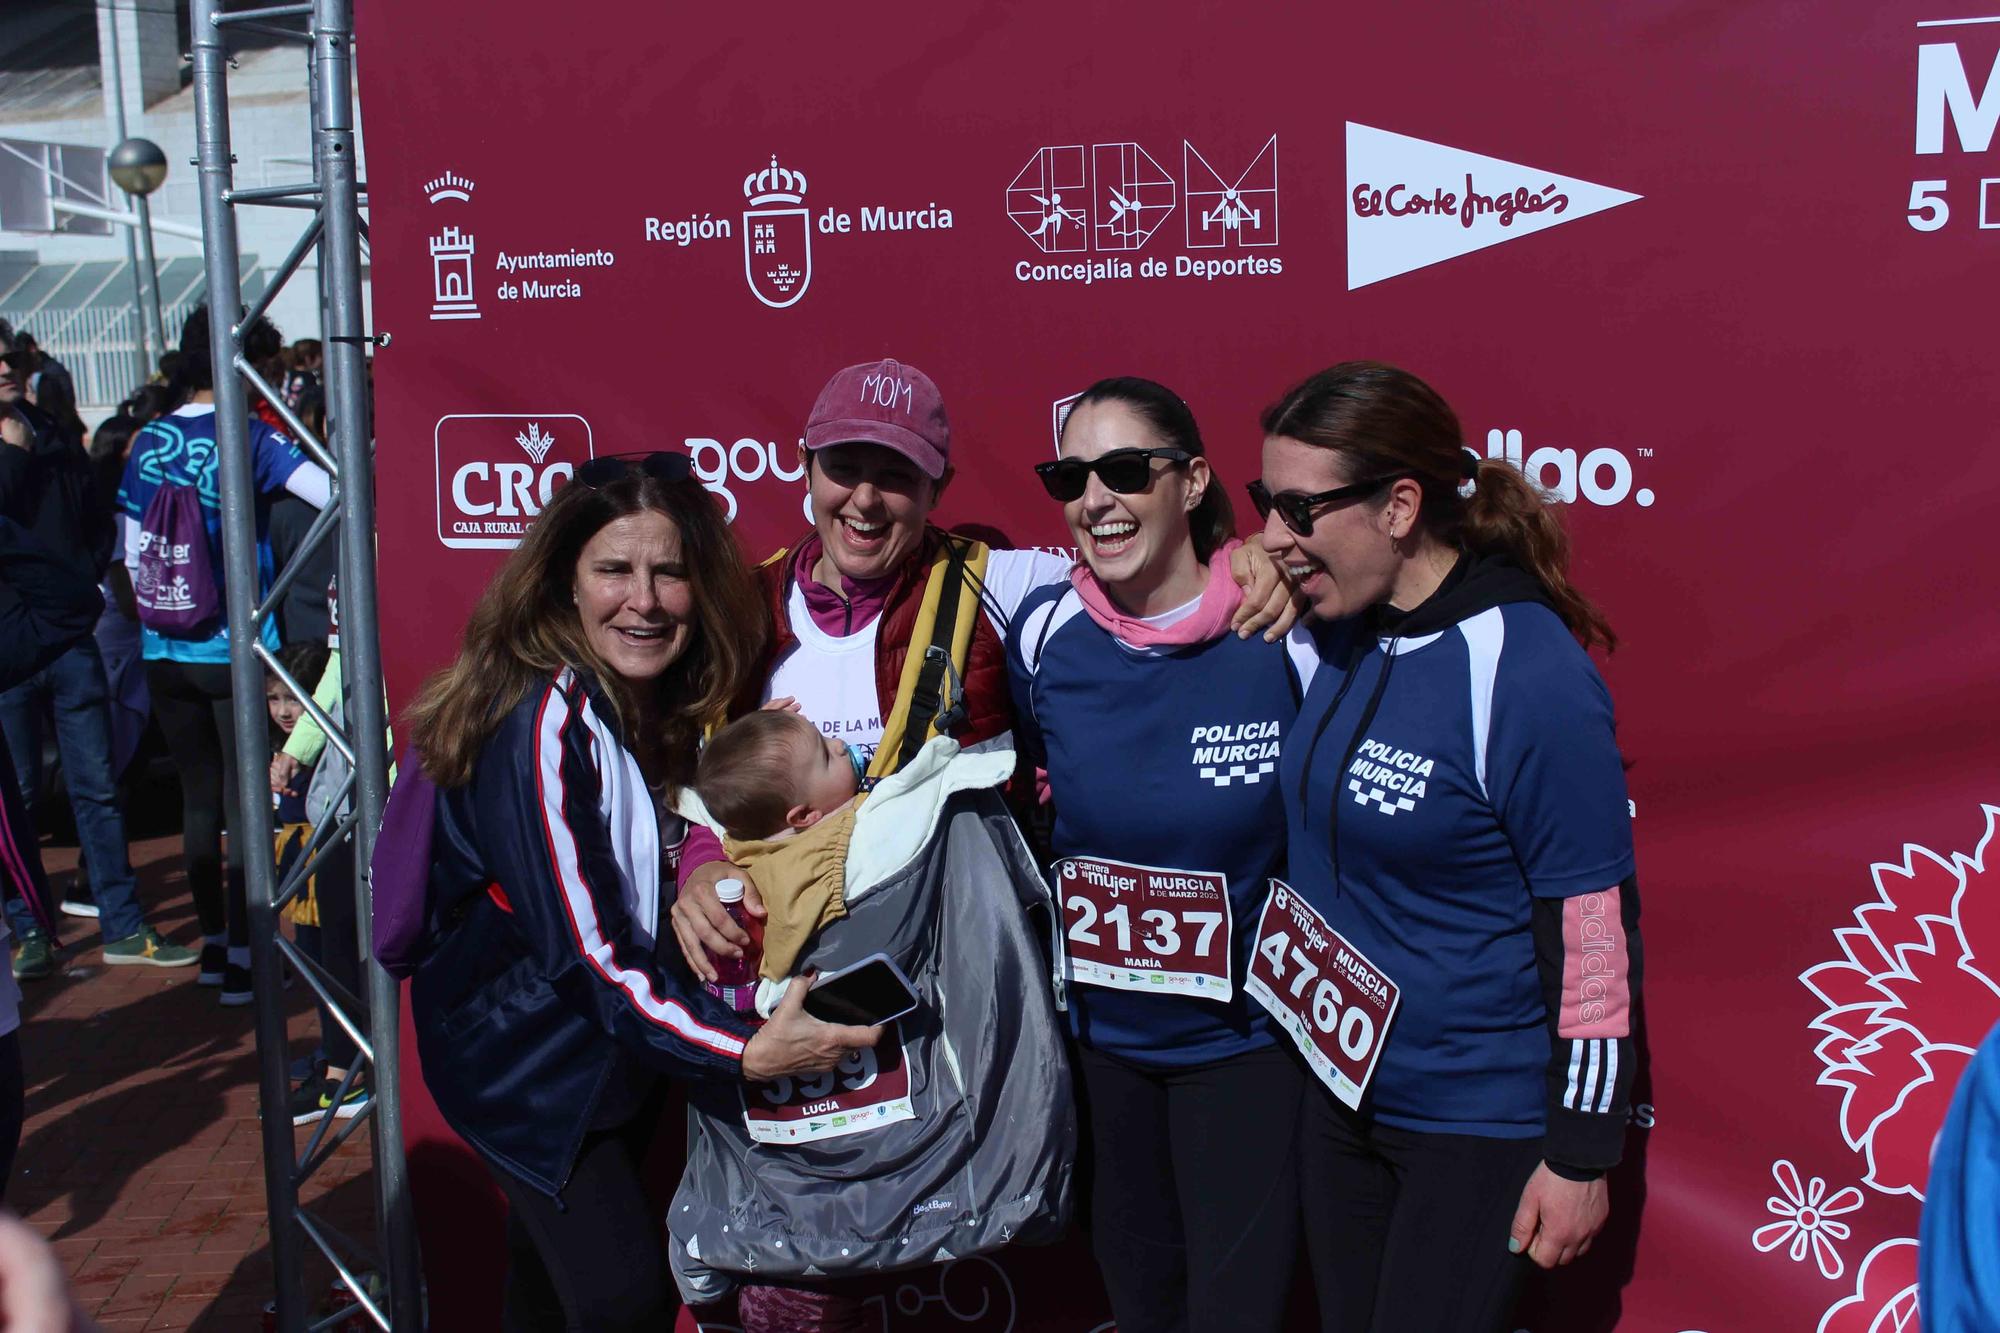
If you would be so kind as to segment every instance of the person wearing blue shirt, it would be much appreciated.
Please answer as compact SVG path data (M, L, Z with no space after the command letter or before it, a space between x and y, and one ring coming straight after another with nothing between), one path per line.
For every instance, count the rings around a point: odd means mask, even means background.
M1289 828L1292 918L1333 943L1345 979L1362 978L1375 1009L1324 1007L1325 1027L1340 1019L1317 1053L1338 1074L1307 1096L1299 1148L1306 1238L1326 1330L1506 1330L1524 1258L1551 1269L1586 1252L1608 1213L1604 1172L1619 1160L1635 1058L1631 1034L1642 965L1629 809L1609 694L1584 648L1613 641L1604 617L1567 581L1567 543L1550 507L1515 468L1468 451L1451 408L1415 375L1376 363L1346 362L1305 380L1264 413L1263 479L1251 486L1269 549L1294 578L1318 622L1325 661L1285 742L1280 770ZM1276 937L1258 945L1271 993L1298 986L1299 956Z
M1921 1323L1926 1333L1983 1333L2000 1327L2000 1025L1983 1042L1962 1075L1933 1152L1921 1224L1919 1251Z
M234 1007L251 1003L247 898L239 839L229 841L226 895L223 880L223 812L237 808L237 782L229 661L230 627L225 616L193 637L178 637L144 626L142 651L154 713L182 782L185 869L204 937L198 982L221 987L220 1003ZM208 537L211 566L219 579L223 570L220 489L208 310L204 306L192 313L184 326L173 388L183 404L135 434L118 497L125 564L136 574L140 555L140 522L156 492L164 485L188 486L197 496ZM254 418L249 424L257 538L259 598L271 588L276 570L268 535L271 497L287 491L320 509L330 500L331 479L284 435ZM280 646L275 623L267 618L260 631L263 643L274 651ZM245 339L276 336L262 320Z
M1120 1331L1276 1330L1291 1284L1298 1210L1291 1155L1305 1073L1242 988L1257 915L1285 861L1286 818L1277 785L1277 758L1318 655L1302 632L1279 644L1230 632L1242 595L1229 571L1231 513L1187 405L1149 379L1103 379L1075 400L1062 432L1060 459L1036 468L1052 498L1059 499L1083 560L1066 581L1032 592L1011 624L1008 655L1019 741L1046 771L1054 811L1052 875L1065 920L1069 1014L1092 1157L1087 1205L1092 1241Z

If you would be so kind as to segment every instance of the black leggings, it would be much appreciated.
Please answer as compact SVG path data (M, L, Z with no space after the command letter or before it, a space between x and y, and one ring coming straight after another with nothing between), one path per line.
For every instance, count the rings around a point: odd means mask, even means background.
M1528 1259L1508 1252L1510 1227L1526 1183L1541 1160L1541 1138L1511 1139L1412 1131L1365 1121L1334 1100L1316 1081L1309 1090L1300 1125L1298 1156L1306 1240L1318 1293L1323 1333L1486 1333L1510 1328L1515 1295Z
M364 1033L368 1027L368 998L361 978L354 873L354 848L351 836L337 844L317 874L315 887L320 921L320 962L337 982L348 989L361 1005L351 1016ZM321 1003L321 1039L328 1064L333 1068L350 1069L359 1053L354 1042ZM328 823L336 818L329 812Z
M502 1169L492 1171L508 1199L508 1265L501 1326L507 1333L654 1333L671 1327L676 1304L669 1295L662 1214L646 1197L640 1173L653 1132L659 1127L658 1098L649 1098L645 1109L628 1125L587 1135L560 1202L516 1180Z
M223 875L223 831L236 816L238 792L230 671L226 664L186 663L153 658L145 663L153 711L179 776L182 791L185 870L204 936L226 935L230 947L243 948L249 945L247 895L240 838L231 837L228 846L226 898Z
M1092 1242L1120 1333L1206 1333L1211 1330L1275 1330L1280 1326L1293 1272L1298 1208L1293 1144L1305 1074L1292 1053L1273 1047L1185 1069L1143 1067L1087 1048L1077 1052L1083 1106L1092 1148L1091 1182L1086 1196Z

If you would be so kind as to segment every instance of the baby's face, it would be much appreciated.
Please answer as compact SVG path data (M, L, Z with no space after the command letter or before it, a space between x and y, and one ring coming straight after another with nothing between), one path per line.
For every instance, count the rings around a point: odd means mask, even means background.
M854 797L858 789L858 781L845 744L835 738L815 736L809 739L803 737L795 749L795 803L806 806L815 816L825 816Z

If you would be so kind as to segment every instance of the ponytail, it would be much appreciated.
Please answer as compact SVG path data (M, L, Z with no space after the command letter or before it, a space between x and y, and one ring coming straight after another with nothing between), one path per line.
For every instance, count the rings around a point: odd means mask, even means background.
M1505 555L1537 578L1549 596L1559 616L1586 648L1600 645L1608 652L1616 647L1616 637L1606 618L1568 579L1570 540L1551 503L1511 464L1491 459L1478 461L1471 496L1463 501L1458 523L1459 545L1481 555Z
M1407 371L1378 362L1352 361L1335 365L1301 382L1263 413L1261 424L1266 437L1280 437L1341 453L1351 479L1409 474L1423 487L1420 521L1435 539L1455 549L1510 558L1539 581L1561 619L1585 646L1615 647L1616 639L1604 615L1568 581L1569 537L1548 500L1522 473L1503 461L1478 459L1462 444L1463 434L1455 413L1431 386ZM1468 475L1473 485L1469 498L1460 493Z

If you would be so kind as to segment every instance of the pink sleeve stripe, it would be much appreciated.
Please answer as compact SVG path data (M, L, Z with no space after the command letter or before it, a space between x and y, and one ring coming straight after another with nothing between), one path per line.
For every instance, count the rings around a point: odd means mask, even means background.
M1559 1037L1575 1039L1624 1038L1630 1035L1631 996L1627 939L1622 922L1621 890L1616 887L1568 898L1563 905L1563 979L1558 1024Z

